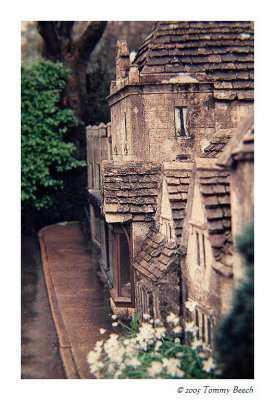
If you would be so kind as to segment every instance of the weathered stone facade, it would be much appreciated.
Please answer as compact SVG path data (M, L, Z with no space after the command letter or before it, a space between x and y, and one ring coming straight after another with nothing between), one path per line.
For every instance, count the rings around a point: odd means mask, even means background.
M110 288L112 309L126 317L141 311L163 319L170 311L194 319L206 344L210 346L213 327L230 308L234 282L241 278L232 246L233 236L240 231L237 221L244 203L248 212L242 222L246 223L253 214L253 185L250 181L247 153L245 160L237 155L246 153L241 148L239 126L253 110L253 22L162 22L156 23L131 64L126 41L118 42L116 65L116 81L112 82L108 100L111 111L111 124L87 128L87 144L92 233L99 218L102 256L101 269ZM222 158L232 143L236 143L232 153L226 160ZM240 176L247 183L247 187L240 188ZM248 141L247 137L242 145L247 147ZM93 240L98 243L94 234Z

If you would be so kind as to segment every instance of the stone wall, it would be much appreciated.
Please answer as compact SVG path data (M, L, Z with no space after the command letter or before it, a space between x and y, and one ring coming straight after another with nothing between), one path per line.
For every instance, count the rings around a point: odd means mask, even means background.
M121 160L130 160L171 161L179 159L192 159L196 156L202 156L205 143L209 142L214 134L221 129L236 128L254 104L248 101L226 101L214 99L213 90L210 84L184 84L172 85L168 83L161 84L133 85L126 86L109 97L109 104L111 108L111 114L113 133L113 143L114 159ZM176 133L175 122L175 107L187 108L187 135L179 137Z

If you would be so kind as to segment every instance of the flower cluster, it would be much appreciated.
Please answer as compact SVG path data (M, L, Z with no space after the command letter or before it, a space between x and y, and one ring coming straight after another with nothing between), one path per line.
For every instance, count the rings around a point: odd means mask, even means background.
M93 350L89 352L87 359L90 366L90 372L97 378L155 379L160 378L211 378L215 376L217 369L214 361L207 351L203 350L203 343L197 339L194 339L196 330L193 323L187 323L171 312L166 319L167 327L158 319L153 320L149 314L143 314L143 323L137 323L141 315L131 322L131 327L126 326L113 315L112 317L114 328L119 324L127 329L128 333L124 336L120 336L114 333L110 334L107 340L102 340L97 342ZM183 332L189 337L191 345L190 346L183 342ZM101 329L103 335L106 331Z

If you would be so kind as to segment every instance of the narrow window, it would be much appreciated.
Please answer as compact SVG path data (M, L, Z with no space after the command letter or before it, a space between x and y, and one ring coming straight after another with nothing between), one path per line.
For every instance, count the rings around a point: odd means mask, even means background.
M94 167L92 163L91 166L91 172L92 184L92 188L96 187L95 186L94 170Z
M153 303L153 297L152 292L149 292L148 294L149 298L149 302L148 300L149 305L149 309L148 311L149 315L154 316Z
M203 258L203 264L205 268L206 266L206 260L205 245L205 237L203 233L202 235L202 242Z
M201 332L202 341L205 342L205 317L203 313L201 315L202 319L202 323Z
M181 107L175 107L175 123L176 135L182 137L187 137L188 135L187 113L187 108Z
M101 190L101 171L100 164L96 165L98 166L98 189Z
M127 134L127 122L126 111L124 114L125 131L125 141L127 142L128 139Z
M170 223L169 225L169 240L171 240L172 236L172 229Z
M207 318L207 341L210 346L211 343L211 323L210 318Z
M199 317L198 310L195 310L195 324L198 328L196 335L196 337L198 340L200 336L199 333Z
M200 265L200 247L199 238L199 234L200 233L196 232L196 236L197 248L197 265Z

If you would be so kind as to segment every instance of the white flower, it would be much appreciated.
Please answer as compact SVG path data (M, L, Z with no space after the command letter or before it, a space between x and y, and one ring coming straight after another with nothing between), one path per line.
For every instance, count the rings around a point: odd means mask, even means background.
M207 372L209 372L216 367L216 366L212 358L210 356L208 360L206 360L202 361L203 365L203 370Z
M100 352L102 350L103 340L101 341L97 341L96 345L95 345L94 349L96 352Z
M180 360L174 358L168 359L164 358L163 361L164 366L167 370L167 373L172 376L175 377L182 377L184 376L184 372L183 371L179 369L180 365Z
M195 308L198 303L192 300L189 300L185 302L185 307L191 312L193 312Z
M157 328L157 326L162 326L163 325L160 319L158 317L157 319L155 319L154 324Z
M109 362L107 365L107 372L112 375L115 373L115 364Z
M103 335L106 331L106 329L100 328L100 334Z
M180 318L176 316L173 312L170 312L168 316L166 318L167 323L173 323L171 324L175 325L179 324Z
M130 358L132 359L127 359L125 360L125 364L131 366L136 367L141 365L141 362L136 358Z
M173 331L175 334L179 334L182 333L182 327L179 325L177 325L173 330Z
M113 322L112 325L113 327L117 327L118 326L118 322Z
M125 353L125 349L120 347L115 346L109 347L105 347L104 345L104 349L108 356L110 360L118 364L120 364L124 361L123 360Z
M95 371L93 374L97 379L102 378L102 372L100 371Z
M156 375L161 373L163 369L163 366L161 362L159 361L152 361L152 362L151 366L147 369L149 376L154 377Z
M153 325L154 323L154 319L151 318L149 321L149 323Z
M139 348L140 349L144 351L147 351L147 348L148 344L146 340L142 339L142 340L137 342L137 344Z
M89 364L93 364L97 362L100 356L100 353L95 351L91 351L88 353L87 360Z
M109 338L108 341L114 343L116 343L119 336L117 335L119 334L112 333Z
M180 344L180 338L175 338L174 341L175 344Z
M195 334L197 332L198 328L194 325L194 321L190 322L186 322L185 325L185 332L187 333L189 332Z
M116 314L113 314L111 317L113 321L116 321L118 318Z
M159 351L160 347L162 346L163 342L159 340L157 340L155 344L155 351Z
M139 352L136 344L137 343L131 342L125 347L125 355L132 357L137 356Z
M154 328L148 323L143 323L139 330L139 334L137 335L137 339L144 340L148 340L153 337L154 337Z
M203 346L203 342L199 339L195 338L192 342L191 347L192 349L196 349L200 347L201 346Z
M147 313L143 313L143 319L146 321L150 320L151 316Z
M165 327L156 327L155 330L155 337L159 339L160 339L165 336L166 332L166 331Z

